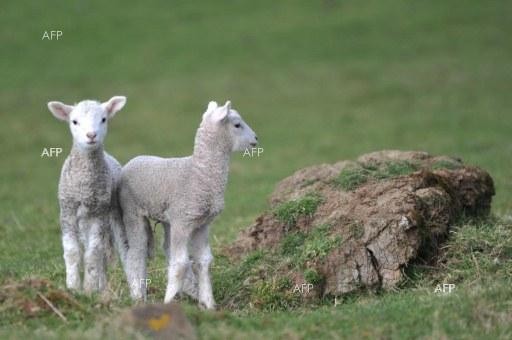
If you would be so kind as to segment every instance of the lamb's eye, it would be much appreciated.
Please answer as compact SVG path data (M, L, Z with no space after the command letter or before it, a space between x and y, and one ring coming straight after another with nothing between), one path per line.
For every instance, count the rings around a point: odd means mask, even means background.
M74 120L72 122L74 125L78 125L78 122L75 120Z
M106 122L106 118L102 118L102 121L100 122L105 123Z
M240 128L241 126L241 124L239 123L235 124L234 123L235 128Z

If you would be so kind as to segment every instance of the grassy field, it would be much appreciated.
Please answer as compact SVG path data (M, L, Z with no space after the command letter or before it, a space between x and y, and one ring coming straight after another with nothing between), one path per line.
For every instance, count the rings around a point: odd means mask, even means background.
M126 1L4 1L0 9L0 147L2 162L0 169L0 282L31 277L45 278L58 287L65 287L56 192L59 173L64 158L41 158L44 147L62 147L67 154L72 141L66 126L54 119L45 106L50 99L71 103L87 98L105 100L118 93L128 96L127 106L111 121L106 149L123 163L140 153L167 156L187 155L191 152L194 134L208 101L229 99L259 136L264 153L260 158L233 157L224 213L215 222L211 239L215 254L262 211L276 182L303 166L352 158L365 152L389 148L423 150L436 154L455 155L492 173L497 190L492 213L500 218L486 223L473 222L463 228L454 228L443 272L412 267L409 280L395 292L346 297L340 305L327 303L317 308L266 312L249 309L211 313L200 312L193 304L185 307L202 338L314 338L506 338L512 336L512 236L510 216L512 212L512 94L512 4L507 1L413 1L397 0L225 1L205 2L152 0L144 2ZM69 313L67 324L51 313L33 319L0 306L0 338L14 338L34 333L43 338L96 337L103 331L100 323L115 316L118 310L130 304L119 267L111 275L111 285L120 296L105 307L95 298L77 297L83 309ZM150 299L162 300L165 273L161 251L150 267L156 290ZM457 291L446 297L434 294L436 283L457 283ZM60 41L41 40L45 30L63 30Z

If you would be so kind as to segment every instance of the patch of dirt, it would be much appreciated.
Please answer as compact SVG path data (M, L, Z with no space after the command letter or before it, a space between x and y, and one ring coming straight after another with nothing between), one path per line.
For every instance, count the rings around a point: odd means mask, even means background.
M493 180L487 172L479 168L465 165L460 159L444 156L432 156L425 152L387 150L363 155L355 161L341 161L334 164L323 164L302 169L278 183L269 200L270 208L258 217L254 223L241 232L237 240L223 251L230 258L239 259L254 251L259 250L276 254L274 260L279 258L284 239L295 233L308 236L321 226L330 226L324 238L337 237L341 241L315 245L298 245L295 257L301 257L304 251L311 251L318 256L306 257L303 263L292 265L286 264L277 267L286 268L280 274L292 280L292 288L305 281L303 273L308 270L316 272L320 278L314 286L314 295L319 297L327 294L338 295L353 292L362 288L382 288L387 289L395 287L402 280L402 268L422 254L436 255L435 249L446 239L450 226L461 216L484 216L489 213L494 189ZM321 201L312 216L300 216L291 227L278 218L275 212L284 203L300 199L309 194L319 195ZM352 190L343 189L337 182L343 170L358 167L366 177ZM291 260L283 256L283 264Z
M0 302L2 306L2 310L6 312L22 313L27 318L31 318L43 316L49 314L54 314L63 320L63 322L67 322L66 316L66 312L70 310L82 310L83 308L75 298L69 293L54 286L49 280L42 278L28 278L20 281L8 280L0 286Z

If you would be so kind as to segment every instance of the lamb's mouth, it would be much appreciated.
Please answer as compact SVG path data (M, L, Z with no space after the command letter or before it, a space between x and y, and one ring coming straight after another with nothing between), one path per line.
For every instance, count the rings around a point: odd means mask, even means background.
M87 144L92 145L96 144L96 141L88 141Z

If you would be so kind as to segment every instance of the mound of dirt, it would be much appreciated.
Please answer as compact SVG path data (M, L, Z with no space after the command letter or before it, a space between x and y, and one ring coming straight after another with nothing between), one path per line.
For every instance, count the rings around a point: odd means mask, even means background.
M256 219L254 223L241 233L236 241L225 250L226 256L242 263L250 256L253 267L261 269L249 271L245 280L250 283L259 282L258 293L265 287L273 291L274 296L287 299L289 304L296 304L297 300L293 291L307 283L311 284L306 297L318 298L327 294L340 295L364 288L392 288L402 280L402 268L418 257L433 257L448 234L449 227L462 216L486 216L489 212L494 189L493 180L487 172L479 168L466 165L459 159L444 156L434 157L424 152L381 151L363 155L356 160L313 166L300 170L278 183L269 201L271 207Z
M83 308L75 298L66 291L55 287L49 280L42 278L29 278L19 281L12 279L6 280L0 287L0 301L3 311L15 314L21 314L27 318L39 317L54 314L63 320L61 321L68 322L65 315L70 311L82 310Z

